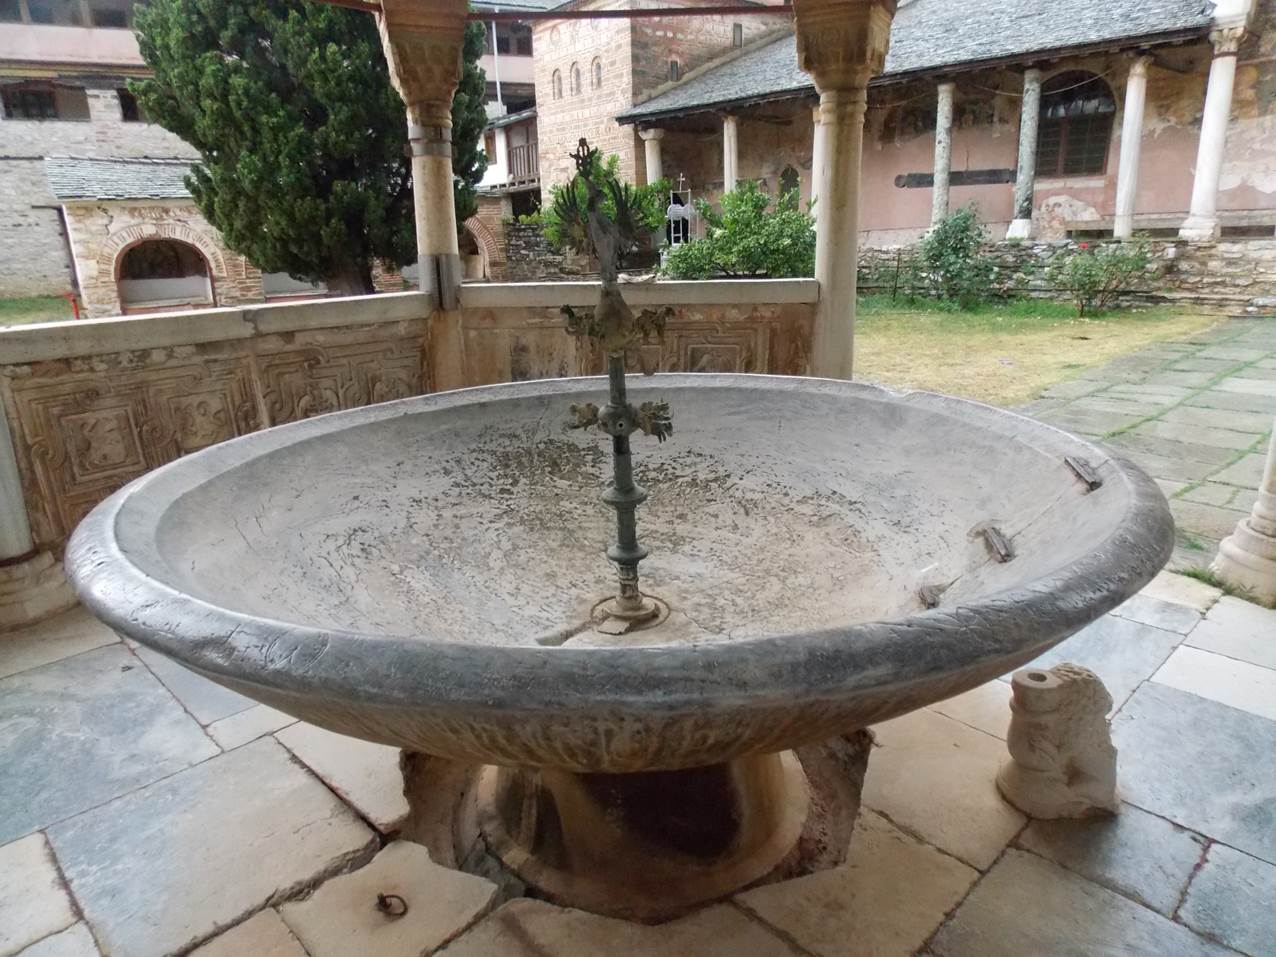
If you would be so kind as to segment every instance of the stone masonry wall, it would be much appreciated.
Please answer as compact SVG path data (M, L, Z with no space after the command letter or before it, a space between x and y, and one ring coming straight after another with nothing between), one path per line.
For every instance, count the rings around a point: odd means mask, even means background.
M137 201L72 203L66 207L72 247L80 268L81 293L86 313L91 317L118 315L122 310L116 282L121 257L133 244L152 239L173 239L196 247L207 263L217 305L232 305L259 302L264 300L260 271L245 259L224 246L219 232L204 220L193 201L170 200L160 204Z
M1276 240L1248 240L1196 243L1172 240L1148 242L1154 261L1153 276L1145 286L1130 290L1124 299L1130 302L1184 302L1237 307L1259 300L1276 300ZM1079 244L1074 241L1049 242L995 243L984 248L998 266L997 286L1010 293L1041 297L1063 297L1062 291L1045 281L1045 268L1058 257L1075 252ZM867 247L860 250L859 283L863 292L907 291L902 272L896 286L896 272L911 253L908 247Z
M590 274L588 263L577 257L555 251L543 235L539 225L530 223L505 222L502 227L507 251L507 260L505 268L506 282L528 282L579 279Z
M0 297L62 294L72 289L73 273L58 212L58 200L50 193L41 159L53 155L135 157L194 157L194 151L184 141L155 124L123 121L115 85L87 89L88 120L17 120L0 118L0 260L6 267L0 271Z

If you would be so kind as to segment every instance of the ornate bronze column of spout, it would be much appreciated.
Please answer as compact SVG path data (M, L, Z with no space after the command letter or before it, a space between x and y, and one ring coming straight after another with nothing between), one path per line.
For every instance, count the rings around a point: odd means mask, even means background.
M601 286L599 300L592 314L577 314L568 306L562 307L570 333L593 341L606 355L609 380L609 401L601 410L591 403L572 407L576 428L598 427L612 437L613 479L601 498L616 511L617 541L607 549L607 557L618 567L619 593L601 605L601 612L618 623L618 632L657 615L658 606L640 591L638 564L649 552L638 540L635 511L648 498L644 489L633 481L630 436L639 430L662 441L673 431L668 404L650 401L636 407L627 401L625 350L655 334L661 334L671 309L645 310L635 316L619 291L619 263L624 251L632 246L641 227L631 217L632 196L628 187L606 180L607 197L594 178L599 172L598 155L583 139L572 156L578 172L558 211L560 219L578 222L586 239L585 248L599 259ZM584 183L587 201L581 208L574 188L577 181ZM615 213L604 212L607 198Z

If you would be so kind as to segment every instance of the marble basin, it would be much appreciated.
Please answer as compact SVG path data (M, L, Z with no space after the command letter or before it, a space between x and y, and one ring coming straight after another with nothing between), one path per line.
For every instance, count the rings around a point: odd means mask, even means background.
M954 398L837 381L737 375L631 377L633 399L666 398L674 409L676 433L665 445L635 437L636 474L652 498L639 512L639 534L652 553L642 566L643 588L669 606L661 624L617 639L593 631L590 610L614 588L603 553L613 534L611 513L597 498L609 466L603 436L567 429L568 405L606 395L604 379L543 381L455 391L329 415L246 436L180 459L137 480L96 508L74 533L67 568L84 603L116 630L237 691L325 728L463 762L586 772L633 772L697 767L822 740L955 695L1025 663L1133 594L1163 566L1172 546L1172 520L1162 495L1146 474L1094 445L1018 415Z

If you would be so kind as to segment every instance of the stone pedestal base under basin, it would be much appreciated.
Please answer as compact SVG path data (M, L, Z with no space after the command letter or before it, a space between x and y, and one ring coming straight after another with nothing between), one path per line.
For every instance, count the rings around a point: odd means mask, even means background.
M60 564L49 551L40 551L29 555L0 562L0 632L33 624L73 607L77 600Z
M225 686L322 728L403 749L412 832L438 862L473 869L476 857L547 898L654 921L757 882L816 869L846 853L867 747L859 730L968 690L1026 663L1131 596L1162 567L1172 548L1172 521L1163 496L1148 476L1099 447L1021 416L962 400L832 380L711 374L631 377L630 401L673 409L674 435L634 455L634 480L650 493L638 516L644 589L668 613L619 635L598 625L592 610L616 591L615 572L604 558L616 518L597 496L609 463L598 439L571 427L570 408L606 396L602 379L550 380L445 392L292 423L213 446L159 468L106 500L79 526L68 548L68 567L83 602L113 628Z

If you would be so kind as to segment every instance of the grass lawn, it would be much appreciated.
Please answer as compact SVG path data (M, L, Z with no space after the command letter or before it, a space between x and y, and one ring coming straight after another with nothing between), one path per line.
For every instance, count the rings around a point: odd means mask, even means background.
M0 327L74 319L70 303L64 297L53 297L40 297L5 299L0 299Z
M1079 372L1155 342L1180 338L1215 324L1220 318L1177 305L1118 310L1080 319L1072 306L1048 301L1019 301L978 307L969 311L948 310L925 301L893 303L889 296L870 296L859 299L855 344L855 375L895 387L910 387L954 394L1004 406L1028 401L1044 389Z

